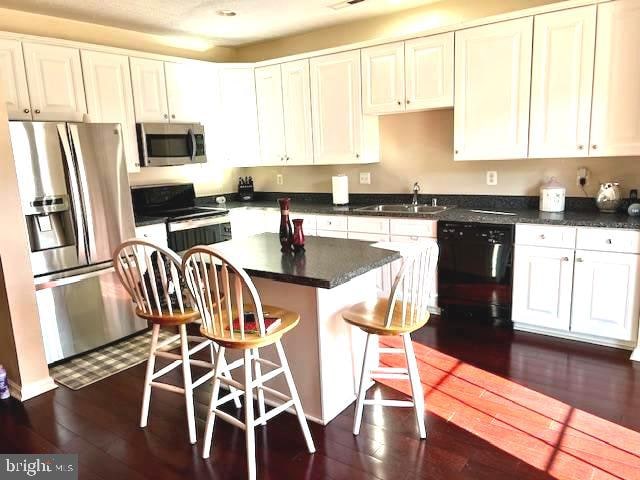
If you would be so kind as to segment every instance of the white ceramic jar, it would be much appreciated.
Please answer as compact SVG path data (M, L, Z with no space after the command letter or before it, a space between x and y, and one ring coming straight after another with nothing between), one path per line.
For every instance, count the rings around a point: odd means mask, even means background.
M549 181L543 184L540 189L540 197L539 210L545 212L563 212L565 207L566 188L562 184L552 177Z

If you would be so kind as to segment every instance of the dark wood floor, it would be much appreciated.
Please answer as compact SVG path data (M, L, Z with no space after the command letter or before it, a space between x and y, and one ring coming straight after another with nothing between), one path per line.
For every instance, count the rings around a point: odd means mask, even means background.
M590 442L583 449L580 464L561 463L555 444L543 444L555 453L536 462L536 443L521 444L526 422L495 432L474 427L478 410L463 411L474 391L455 377L456 384L438 392L438 382L426 387L428 440L419 441L411 409L366 408L362 433L356 438L351 433L353 408L347 409L327 427L310 425L318 452L309 456L294 417L284 413L257 430L258 477L266 479L374 479L397 480L421 478L438 479L561 478L640 478L636 460L640 459L640 372L640 366L628 361L628 352L527 334L467 326L444 327L436 320L414 336L419 357L429 354L440 362L462 365L480 381L498 385L506 416L511 393L535 398L540 407L536 418L553 405L566 405L604 433L598 442L609 450L590 452ZM12 400L0 404L0 453L79 453L81 479L241 479L246 477L244 432L221 421L217 422L211 458L205 461L199 455L209 388L204 386L197 392L198 445L188 445L182 398L168 392L154 391L148 429L137 428L144 370L142 365L75 392L63 387L22 404ZM384 396L402 398L402 392L380 384L374 390ZM445 415L448 398L459 407L455 415ZM440 369L423 361L422 372ZM606 438L607 432L623 442L621 446Z

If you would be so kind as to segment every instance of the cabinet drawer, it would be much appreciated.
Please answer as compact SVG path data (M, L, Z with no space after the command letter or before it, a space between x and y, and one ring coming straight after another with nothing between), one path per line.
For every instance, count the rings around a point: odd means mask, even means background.
M347 232L345 231L338 231L324 230L318 229L316 232L316 236L321 237L338 238L347 239Z
M348 217L348 230L351 232L359 232L381 234L389 234L389 219L378 217L364 217L354 216L352 217Z
M433 220L401 219L394 218L390 220L390 234L395 235L418 237L436 237L437 233L437 221Z
M304 214L292 213L290 216L291 220L296 219L303 219L303 230L306 234L307 231L315 230L317 227L317 219L315 215L308 214Z
M316 226L318 230L341 231L347 231L347 227L348 223L346 216L316 216Z
M157 244L166 248L167 246L167 235L166 226L163 222L158 224L155 224L137 227L136 226L135 233L137 238L153 242Z
M348 232L348 239L367 241L376 242L389 241L389 236L385 234L372 233L354 232Z
M572 227L537 225L526 225L518 224L516 227L516 244L548 247L567 248L571 249L575 248L576 240L576 228Z
M640 232L628 230L597 228L578 228L576 246L577 249L625 253L640 253Z

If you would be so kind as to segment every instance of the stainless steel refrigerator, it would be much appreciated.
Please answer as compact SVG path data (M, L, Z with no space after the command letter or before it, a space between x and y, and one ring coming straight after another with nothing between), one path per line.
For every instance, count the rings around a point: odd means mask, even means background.
M146 323L135 316L130 299L118 280L112 266L111 255L116 246L124 240L136 236L120 125L46 122L10 122L11 141L15 160L22 207L26 219L37 300L47 361L52 363L98 347L146 328Z

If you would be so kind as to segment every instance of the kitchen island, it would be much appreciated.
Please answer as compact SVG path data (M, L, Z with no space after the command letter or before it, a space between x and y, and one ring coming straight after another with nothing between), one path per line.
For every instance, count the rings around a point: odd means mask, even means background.
M305 250L297 253L281 253L278 234L266 233L247 238L218 243L213 246L245 269L254 282L264 304L279 306L300 313L300 323L294 330L283 337L283 343L306 416L309 420L325 425L355 400L364 349L365 333L348 325L339 313L350 305L376 297L376 269L402 257L398 252L372 246L367 242L352 240L316 237L307 238ZM287 386L281 377L277 377L268 385L287 393ZM261 355L272 361L278 361L274 348L268 347L261 350ZM238 352L227 350L227 360L241 358Z

